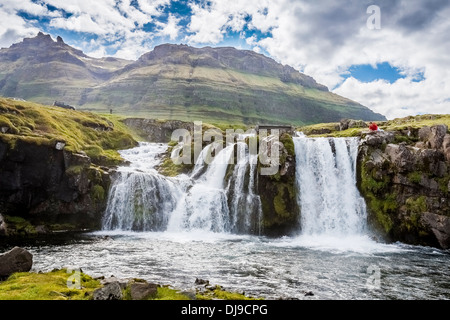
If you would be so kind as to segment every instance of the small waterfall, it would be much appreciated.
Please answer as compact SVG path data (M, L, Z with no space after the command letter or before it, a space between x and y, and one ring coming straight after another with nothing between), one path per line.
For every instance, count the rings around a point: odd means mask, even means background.
M158 231L165 230L167 226L170 213L174 210L179 199L183 193L183 180L167 178L159 174L154 168L160 162L156 157L167 149L167 145L147 143L140 143L139 147L128 150L121 151L122 157L130 162L129 166L120 167L115 174L116 176L109 192L106 212L103 217L102 228L106 230L118 229L123 230L152 231Z
M226 192L224 188L224 178L234 150L234 145L229 145L218 153L207 167L206 171L202 174L182 197L178 203L177 207L172 214L169 222L168 231L174 231L191 230L193 229L217 232L228 232L230 229L229 224L229 213ZM204 166L205 163L198 160L192 175L198 174L201 170L200 166ZM203 150L200 158L208 156L203 151L207 152L211 148L208 146Z
M236 233L240 233L261 234L261 229L262 209L260 197L255 193L256 189L257 161L257 154L250 154L249 149L247 144L243 142L237 142L237 162L227 186L227 192L229 199L229 203L231 230Z
M329 235L338 236L359 235L363 233L366 223L366 212L365 203L356 186L356 162L358 143L358 138L308 138L302 136L294 138L296 157L296 172L297 186L299 190L298 199L301 210L301 217L302 235Z

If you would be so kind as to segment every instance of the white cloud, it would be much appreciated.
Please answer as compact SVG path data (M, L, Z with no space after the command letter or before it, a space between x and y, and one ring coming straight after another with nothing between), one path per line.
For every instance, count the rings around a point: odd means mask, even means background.
M157 24L160 28L159 33L158 31L158 36L165 37L169 37L171 41L172 40L175 40L178 36L181 28L182 27L178 25L180 20L180 19L171 14L169 14L168 21L167 23L163 23L159 22Z

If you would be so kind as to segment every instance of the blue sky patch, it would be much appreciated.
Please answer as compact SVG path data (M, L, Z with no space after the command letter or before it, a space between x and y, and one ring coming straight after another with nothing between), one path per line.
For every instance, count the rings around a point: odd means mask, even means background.
M348 72L342 75L346 79L352 77L362 82L367 83L379 80L385 80L392 84L399 79L406 78L405 74L402 74L400 69L392 66L387 62L376 64L376 68L369 64L359 65L354 65L348 69Z

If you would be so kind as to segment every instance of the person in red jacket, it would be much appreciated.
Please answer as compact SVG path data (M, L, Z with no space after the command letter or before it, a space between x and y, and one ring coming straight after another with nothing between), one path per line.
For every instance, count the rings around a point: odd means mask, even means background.
M376 123L372 122L370 122L369 126L369 130L372 131L378 131L378 127Z

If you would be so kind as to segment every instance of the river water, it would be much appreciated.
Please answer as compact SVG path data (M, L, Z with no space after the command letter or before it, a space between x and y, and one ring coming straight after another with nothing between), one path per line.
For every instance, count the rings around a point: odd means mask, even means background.
M302 230L297 236L274 239L256 235L258 228L241 217L250 210L256 223L260 212L259 199L255 192L252 179L246 184L239 182L239 172L253 172L254 166L246 162L240 162L232 176L233 192L229 192L230 184L221 184L225 174L226 164L212 162L200 178L194 178L185 175L173 178L163 178L153 167L159 162L158 155L166 149L166 145L143 143L137 148L125 151L121 154L131 162L130 166L120 168L112 188L101 231L65 236L59 240L53 236L51 242L42 240L23 245L34 254L33 271L46 271L62 267L79 268L93 276L137 277L183 290L192 290L197 278L205 279L226 289L268 299L400 299L405 300L414 299L433 300L450 299L450 251L399 243L385 244L372 240L365 231L365 204L354 186L355 153L357 148L357 140L315 140L299 137L294 139L297 157L299 199L302 209ZM348 187L344 193L338 191L341 187L335 181L345 181ZM230 147L222 150L229 157ZM196 174L201 171L196 164Z

